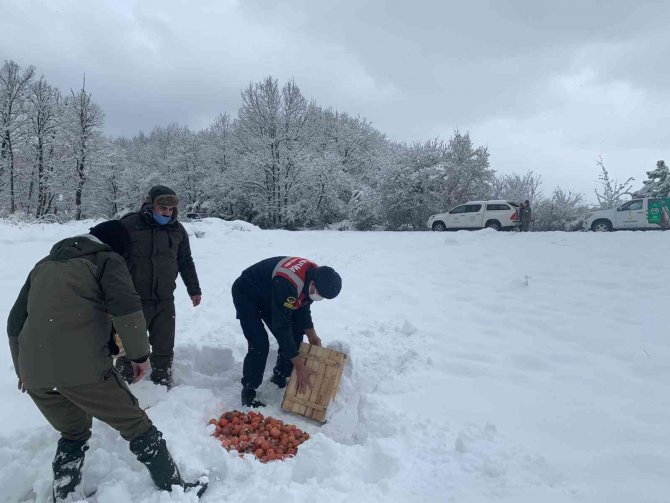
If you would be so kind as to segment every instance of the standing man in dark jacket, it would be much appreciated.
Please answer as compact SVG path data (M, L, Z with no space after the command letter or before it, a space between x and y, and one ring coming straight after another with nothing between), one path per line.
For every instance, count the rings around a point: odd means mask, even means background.
M66 239L55 244L47 257L38 262L29 275L10 313L7 324L10 348L21 391L28 393L46 419L61 435L53 465L53 500L60 501L72 498L81 481L81 471L94 417L108 424L130 442L130 449L149 470L153 480L160 489L170 491L172 484L204 492L205 484L190 484L183 481L162 437L112 365L110 332L112 325L121 338L136 382L148 371L149 347L141 303L122 257L130 247L130 236L119 221L106 221L92 228L89 234Z
M523 223L524 207L524 203L520 202L517 209L518 223L519 221L518 231L523 231Z
M521 218L522 220L522 232L528 232L530 224L532 217L532 212L529 200L524 201L524 210Z
M320 267L315 263L301 257L275 257L261 261L245 270L232 286L232 294L237 316L248 344L248 352L244 360L242 381L243 389L241 395L242 405L256 407L265 405L256 398L256 390L262 381L269 349L269 337L262 323L267 325L279 344L279 353L271 380L281 388L285 387L293 368L296 370L298 389L302 390L309 385L308 381L312 372L297 357L303 335L307 335L310 344L321 346L321 341L315 331L311 316L310 305L315 301L335 298L341 291L341 278L335 270L327 266Z
M175 311L174 296L177 274L181 276L194 307L201 303L201 291L191 251L187 232L178 220L178 199L174 191L167 187L161 185L152 187L140 211L125 216L121 220L131 237L132 247L127 262L134 285L141 298L143 310L148 328L151 347L150 361L152 369L151 378L153 382L170 388L173 384L172 375L172 366L175 337ZM128 382L132 382L132 369L127 358L119 357L115 366Z

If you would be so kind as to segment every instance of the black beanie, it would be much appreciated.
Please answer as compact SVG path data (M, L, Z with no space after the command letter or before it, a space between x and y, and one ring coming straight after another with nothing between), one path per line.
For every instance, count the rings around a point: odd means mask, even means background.
M178 199L175 191L166 186L160 185L156 185L149 190L148 197L149 202L154 203L176 206L178 205Z
M98 224L90 229L90 234L97 238L102 242L106 244L112 248L112 250L122 256L129 254L131 249L131 241L129 233L123 224L117 220L109 220Z
M314 280L316 289L319 295L327 299L333 299L341 292L342 282L340 275L332 268L328 266L322 266L317 269Z

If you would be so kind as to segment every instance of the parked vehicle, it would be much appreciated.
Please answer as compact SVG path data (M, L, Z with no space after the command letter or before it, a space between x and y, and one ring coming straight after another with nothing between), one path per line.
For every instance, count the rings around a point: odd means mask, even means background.
M492 228L496 230L507 230L515 228L520 225L517 212L518 204L510 201L500 200L491 200L489 201L471 201L453 208L447 212L431 216L427 223L429 228L435 231Z
M208 214L204 213L192 212L188 212L190 213L186 213L185 217L187 221L194 222L200 221L203 219L208 217Z
M668 228L670 221L669 209L670 199L660 198L637 198L626 202L614 208L593 212L586 216L583 223L583 229L598 232L607 232L617 230L643 230Z

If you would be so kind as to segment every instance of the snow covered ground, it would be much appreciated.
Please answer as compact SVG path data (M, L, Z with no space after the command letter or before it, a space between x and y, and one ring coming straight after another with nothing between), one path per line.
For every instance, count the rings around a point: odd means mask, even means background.
M447 233L389 233L260 231L251 226L209 219L186 227L206 231L201 238L192 237L192 248L204 291L202 306L191 307L182 284L177 293L176 387L168 393L146 381L132 387L163 434L187 479L207 472L211 485L203 501L270 502L432 501L439 502L670 502L670 335L667 322L670 233L498 233L491 231ZM294 459L266 464L225 452L209 434L207 419L238 407L241 367L246 345L233 310L229 288L241 270L260 259L277 255L300 255L334 267L343 275L343 292L336 300L320 302L313 310L317 330L325 344L345 348L351 356L330 421L321 427L281 411L279 393L264 383L262 392L271 402L265 413L293 422L313 435ZM46 501L57 435L46 423L28 397L17 391L7 343L0 345L0 501ZM156 492L145 469L132 456L125 441L107 426L96 421L84 473L84 487L98 503L193 501L191 496ZM90 223L18 227L0 223L0 316L4 321L27 272L56 240L85 231ZM277 344L272 340L269 372Z

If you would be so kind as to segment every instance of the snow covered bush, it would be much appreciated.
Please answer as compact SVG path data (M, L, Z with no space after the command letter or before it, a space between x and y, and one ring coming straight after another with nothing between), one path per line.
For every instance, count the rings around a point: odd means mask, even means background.
M578 230L575 223L588 212L588 208L583 202L583 194L578 193L566 192L560 188L556 188L551 198L540 200L533 208L533 221L531 229L535 231L555 231Z

